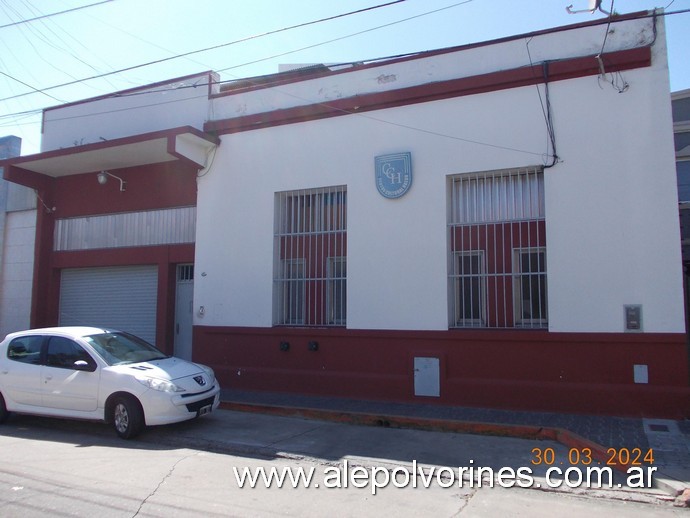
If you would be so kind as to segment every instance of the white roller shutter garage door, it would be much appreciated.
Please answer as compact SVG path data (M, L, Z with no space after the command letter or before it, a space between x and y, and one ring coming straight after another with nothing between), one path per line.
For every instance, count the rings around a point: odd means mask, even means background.
M129 267L110 267L63 269L61 275L59 325L89 325L118 329L137 335L154 344L156 335L157 281L158 275L157 266L133 266Z

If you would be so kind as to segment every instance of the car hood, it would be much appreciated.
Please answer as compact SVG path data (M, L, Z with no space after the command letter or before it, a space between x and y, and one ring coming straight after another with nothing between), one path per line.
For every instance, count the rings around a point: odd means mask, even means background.
M114 366L112 368L122 373L126 373L131 375L148 377L173 381L179 379L199 374L204 372L202 368L195 364L175 357L165 358L165 359Z

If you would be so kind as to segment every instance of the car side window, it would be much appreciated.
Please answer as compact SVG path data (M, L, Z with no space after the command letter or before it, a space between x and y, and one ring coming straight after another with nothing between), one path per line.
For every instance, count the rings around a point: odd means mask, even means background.
M35 335L33 336L26 336L13 339L8 346L7 351L7 357L11 360L29 364L40 365L41 349L44 337Z
M75 362L81 360L94 367L96 363L82 347L70 339L62 337L50 337L47 348L46 363L48 366L61 368L74 369Z

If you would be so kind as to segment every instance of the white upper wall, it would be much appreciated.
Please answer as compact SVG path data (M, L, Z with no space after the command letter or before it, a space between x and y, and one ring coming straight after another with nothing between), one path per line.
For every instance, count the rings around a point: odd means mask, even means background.
M346 184L348 192L347 327L354 329L403 329L440 330L448 328L448 288L447 187L449 175L543 164L548 148L542 105L535 85L332 118L225 135L210 168L199 176L196 259L195 307L205 306L203 317L195 311L195 325L272 326L274 200L275 192ZM669 89L663 25L661 18L651 66L621 73L630 88L622 95L594 76L552 83L549 87L560 163L545 171L549 314L549 330L568 332L623 332L625 304L642 304L644 332L684 332L680 249ZM329 90L323 82L338 81L341 95L352 95L372 83L375 89L402 86L417 82L529 65L525 39L461 52L215 99L215 114L239 114L278 106L274 103L336 95L335 86ZM534 37L529 43L532 61L599 52L606 25ZM375 156L410 150L414 175L412 189L399 200L380 197L374 182ZM653 42L652 19L613 24L606 48L612 50ZM395 84L374 81L380 76L396 76Z
M214 119L218 120L329 101L370 93L383 92L424 84L527 66L532 62L565 59L600 53L608 25L601 25L545 34L531 38L521 38L494 45L484 45L454 52L432 55L425 58L394 63L287 84L274 88L262 88L215 98L213 104ZM649 18L611 24L605 47L606 52L635 48L650 43L654 40L653 24Z
M623 331L625 304L642 304L642 328L648 332L683 332L685 327L676 177L669 86L663 29L661 24L659 37L653 50L652 67L622 73L622 78L630 84L629 90L621 94L605 83L600 88L596 78L586 78L553 84L552 93L558 151L565 161L545 173L550 329L561 331Z
M41 148L42 152L93 143L189 125L201 130L208 119L210 106L209 99L209 78L215 82L218 78L208 72L168 82L62 106L45 110Z

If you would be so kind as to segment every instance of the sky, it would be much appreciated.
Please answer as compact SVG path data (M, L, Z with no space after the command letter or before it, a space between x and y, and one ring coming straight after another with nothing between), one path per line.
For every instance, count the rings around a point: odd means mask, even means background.
M13 135L22 138L22 155L40 152L41 109L208 70L220 71L221 81L276 73L280 64L347 63L478 42L607 17L603 12L570 14L565 9L571 4L574 11L588 9L587 0L0 0L0 136ZM690 89L690 12L665 16L671 91ZM690 0L602 0L602 8L622 14L663 7L667 13L690 10ZM336 17L359 9L364 12ZM331 17L337 18L312 24L308 23Z

